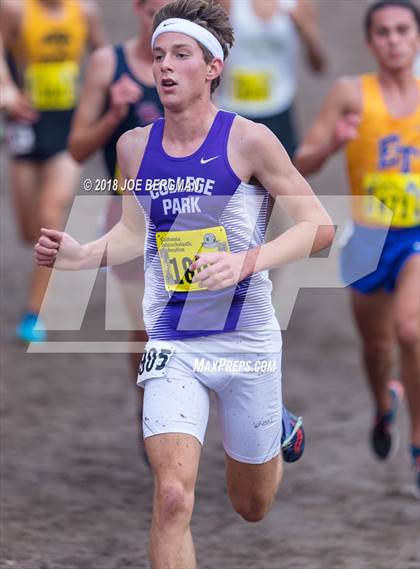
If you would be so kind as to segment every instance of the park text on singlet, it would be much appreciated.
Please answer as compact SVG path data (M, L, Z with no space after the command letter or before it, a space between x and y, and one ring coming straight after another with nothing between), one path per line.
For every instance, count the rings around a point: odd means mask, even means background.
M145 213L147 228L145 248L145 291L143 309L146 328L151 339L180 339L261 326L270 321L274 313L271 301L271 283L266 272L258 273L236 285L220 291L210 291L193 282L189 267L196 254L202 252L239 252L261 244L264 239L267 217L268 194L264 189L241 182L230 166L227 154L227 145L230 131L235 115L224 111L219 111L201 147L191 155L179 158L170 156L164 151L162 143L165 121L161 118L153 124L138 175L136 197Z
M84 52L87 38L87 23L80 4L79 0L62 0L62 15L52 17L45 5L39 0L24 0L23 20L20 33L12 48L12 54L21 77L22 87L29 98L34 108L40 111L57 111L73 109L77 105L79 73L79 62Z
M357 139L347 144L346 155L351 191L354 196L363 196L353 203L353 217L358 224L369 226L390 226L396 228L412 227L420 225L420 100L415 111L409 116L396 118L392 116L386 106L377 75L365 75L360 78L362 90L363 108Z

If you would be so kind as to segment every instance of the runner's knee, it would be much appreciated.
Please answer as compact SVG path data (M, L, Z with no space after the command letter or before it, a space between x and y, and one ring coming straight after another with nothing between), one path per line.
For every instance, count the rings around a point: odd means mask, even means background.
M39 232L36 232L30 229L31 228L22 227L20 231L21 238L23 242L29 245L33 245L37 240L39 236Z
M253 523L261 521L271 509L272 501L265 496L255 494L247 497L235 497L233 494L230 498L235 511L246 521Z
M155 508L159 525L178 524L184 522L188 524L191 518L193 508L194 496L194 492L188 490L180 480L174 479L166 479L157 482L155 497Z
M45 227L57 229L61 229L63 221L64 212L67 205L68 201L64 199L57 199L52 202L47 204L42 204L39 214L40 226Z
M396 323L396 334L398 342L400 346L403 350L418 350L420 346L420 331L419 322L417 318L407 318Z
M36 242L39 236L39 229L37 221L33 219L34 218L24 212L18 212L17 218L18 222L18 227L19 235L22 241L27 244L32 245Z
M391 351L391 347L390 342L386 339L372 338L364 342L364 348L363 346L365 357L371 359L375 359L382 360L390 355Z

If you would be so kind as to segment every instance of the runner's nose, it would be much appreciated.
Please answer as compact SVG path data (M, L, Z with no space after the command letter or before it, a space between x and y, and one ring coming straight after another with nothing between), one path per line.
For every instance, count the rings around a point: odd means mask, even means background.
M173 67L172 67L170 54L165 54L162 58L160 62L160 69L162 73L173 70Z

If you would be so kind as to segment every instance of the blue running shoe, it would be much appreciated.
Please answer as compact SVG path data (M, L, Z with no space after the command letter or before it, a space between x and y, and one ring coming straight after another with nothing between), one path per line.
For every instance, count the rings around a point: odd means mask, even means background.
M18 325L16 329L16 334L18 338L22 341L27 343L36 342L42 342L46 340L47 335L44 327L42 323L37 314L30 312L26 312L21 321Z
M288 463L293 463L300 459L303 454L305 446L305 434L303 426L303 417L297 417L288 411L284 405L282 411L283 415L282 420L282 434L281 447L284 461Z
M391 398L391 409L384 415L377 414L371 434L371 444L376 457L381 460L385 460L395 453L398 447L399 439L399 435L395 427L397 412L399 404L403 397L403 388L400 382L396 381L392 381L389 385L389 391Z
M414 472L415 476L414 487L414 496L420 501L420 447L411 446L411 455L413 462Z

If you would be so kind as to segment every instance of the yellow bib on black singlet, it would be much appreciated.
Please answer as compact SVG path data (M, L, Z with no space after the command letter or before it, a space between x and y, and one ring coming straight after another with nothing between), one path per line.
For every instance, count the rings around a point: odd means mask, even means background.
M353 215L356 222L366 226L388 226L390 222L392 227L412 227L420 224L420 101L414 113L402 118L392 117L383 98L377 75L366 75L361 77L363 107L360 126L358 130L358 138L347 145L346 152L348 172L352 195L364 197L353 204Z
M21 31L16 41L12 51L18 65L22 70L25 91L36 109L41 111L56 110L70 110L76 106L79 74L79 63L85 49L87 37L87 23L80 4L79 0L62 0L62 14L54 17L40 0L24 0L24 10Z

